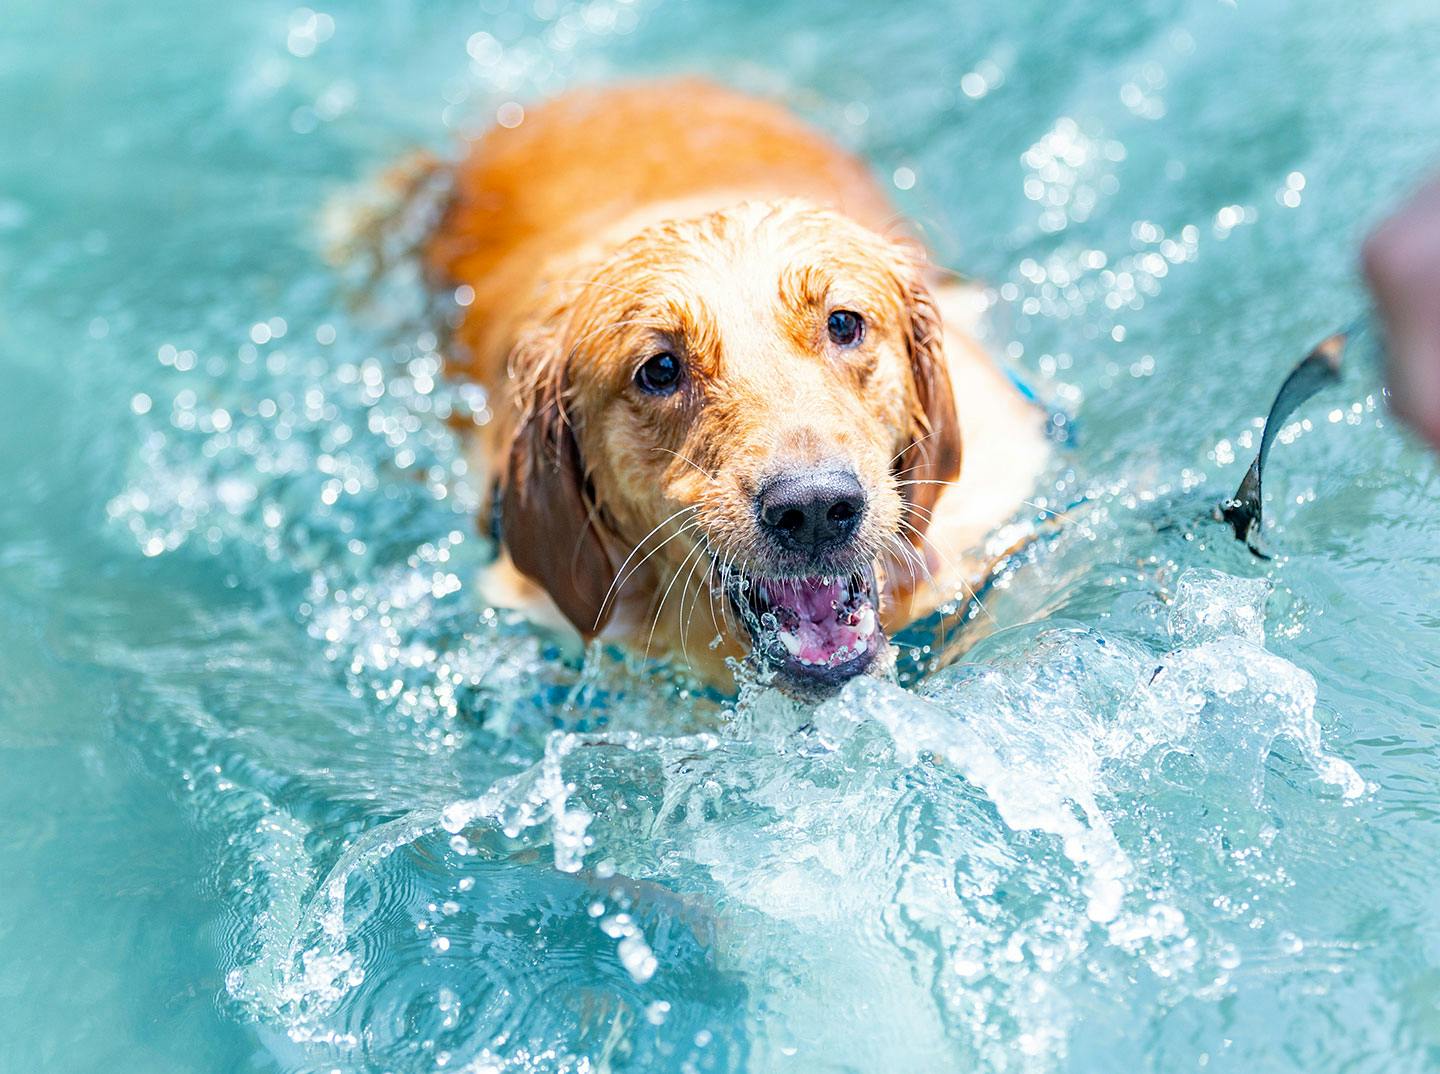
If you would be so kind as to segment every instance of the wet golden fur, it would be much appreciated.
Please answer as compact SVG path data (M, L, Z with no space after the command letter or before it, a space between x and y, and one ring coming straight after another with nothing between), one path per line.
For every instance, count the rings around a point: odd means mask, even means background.
M641 650L681 652L703 675L720 675L720 659L746 650L745 635L711 587L720 564L774 574L753 519L756 489L778 467L842 465L855 470L870 504L838 574L872 561L882 582L882 621L891 631L976 579L984 569L969 546L1012 513L1044 460L1037 422L968 340L946 330L920 245L886 235L897 218L861 163L775 106L696 81L574 93L533 110L515 130L498 128L476 141L456 174L454 196L426 251L430 271L447 285L467 284L474 296L455 332L453 370L488 387L495 418L476 444L480 468L500 489L505 555L492 573L492 590L538 611L549 602L585 637L603 632ZM1013 456L982 461L982 486L968 504L954 503L962 440L958 409L983 408L984 450ZM660 350L677 354L686 369L680 390L669 396L646 395L633 384L638 367ZM861 313L867 327L859 346L839 348L827 336L826 317L837 308Z

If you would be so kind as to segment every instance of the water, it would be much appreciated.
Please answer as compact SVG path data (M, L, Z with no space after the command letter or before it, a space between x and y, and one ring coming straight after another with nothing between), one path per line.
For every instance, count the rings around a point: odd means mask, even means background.
M1271 392L1308 346L1363 307L1352 256L1363 230L1440 155L1440 10L1430 3L1019 5L781 7L688 2L342 4L319 13L275 4L50 4L10 0L0 28L0 882L0 1069L22 1071L1423 1071L1440 1066L1440 726L1436 708L1440 506L1436 464L1392 425L1366 360L1286 428L1267 479L1270 562L1254 561L1204 514L1240 480ZM943 257L995 285L991 344L1075 413L1081 434L1035 497L1070 520L1004 576L962 638L946 623L938 652L905 659L905 686L864 681L811 711L753 687L733 701L694 695L675 674L593 651L582 664L472 594L486 552L447 417L485 418L484 401L439 379L437 343L403 264L357 309L320 255L319 210L338 190L418 144L438 148L503 105L593 78L684 69L781 96L872 158Z

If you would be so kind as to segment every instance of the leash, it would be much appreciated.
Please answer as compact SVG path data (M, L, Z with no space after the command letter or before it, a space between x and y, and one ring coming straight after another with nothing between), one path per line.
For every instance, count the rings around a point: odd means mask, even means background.
M1373 334L1373 316L1367 309L1317 345L1288 372L1267 413L1258 452L1235 494L1213 508L1213 517L1230 525L1235 535L1257 558L1270 558L1258 545L1262 524L1261 498L1263 477L1275 439L1291 415L1318 392L1341 379L1343 353ZM1042 510L1027 534L992 560L981 581L948 612L938 611L897 633L896 640L913 648L926 648L933 656L922 664L896 667L904 681L916 679L958 658L945 650L981 612L984 601L999 582L1024 563L1032 561L1066 527L1062 523L1093 501L1083 493L1061 511ZM1052 438L1068 444L1073 440L1077 423L1060 408L1048 402L1019 372L997 362L1001 372L1027 401L1045 410ZM954 617L955 625L946 626L946 619Z
M1270 559L1260 546L1260 536L1263 522L1262 487L1264 471L1276 436L1292 414L1319 391L1339 381L1342 373L1342 360L1345 349L1372 332L1372 317L1368 309L1350 321L1345 327L1322 340L1293 368L1282 384L1266 416L1258 452L1235 493L1214 507L1213 517L1230 525L1236 539L1242 541L1256 558Z

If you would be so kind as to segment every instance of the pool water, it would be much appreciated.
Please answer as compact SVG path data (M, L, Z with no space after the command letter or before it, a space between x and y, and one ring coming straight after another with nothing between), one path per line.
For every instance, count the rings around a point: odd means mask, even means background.
M534 0L326 5L9 1L0 26L0 1070L13 1071L1239 1071L1419 1072L1440 1066L1440 470L1384 412L1372 344L1284 429L1267 475L1270 561L1255 560L1206 514L1242 477L1269 399L1292 362L1366 304L1353 269L1358 238L1440 157L1440 9L1432 1L909 5ZM484 397L443 381L435 324L403 260L363 305L322 255L321 207L347 187L417 145L451 152L459 133L576 82L696 70L784 100L870 157L943 259L990 283L990 346L1073 416L1078 433L1034 498L1065 523L1006 571L983 603L909 639L903 685L866 680L809 709L752 684L731 701L696 694L675 671L595 650L579 660L473 592L485 556L452 419L486 419Z

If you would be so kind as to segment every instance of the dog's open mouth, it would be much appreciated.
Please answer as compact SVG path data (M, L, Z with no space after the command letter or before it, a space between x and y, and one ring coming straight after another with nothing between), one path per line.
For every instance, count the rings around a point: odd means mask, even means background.
M833 576L771 579L751 578L733 574L726 580L726 592L749 630L757 653L791 678L804 682L836 684L864 671L885 642L879 622L876 584L872 569L842 577Z

